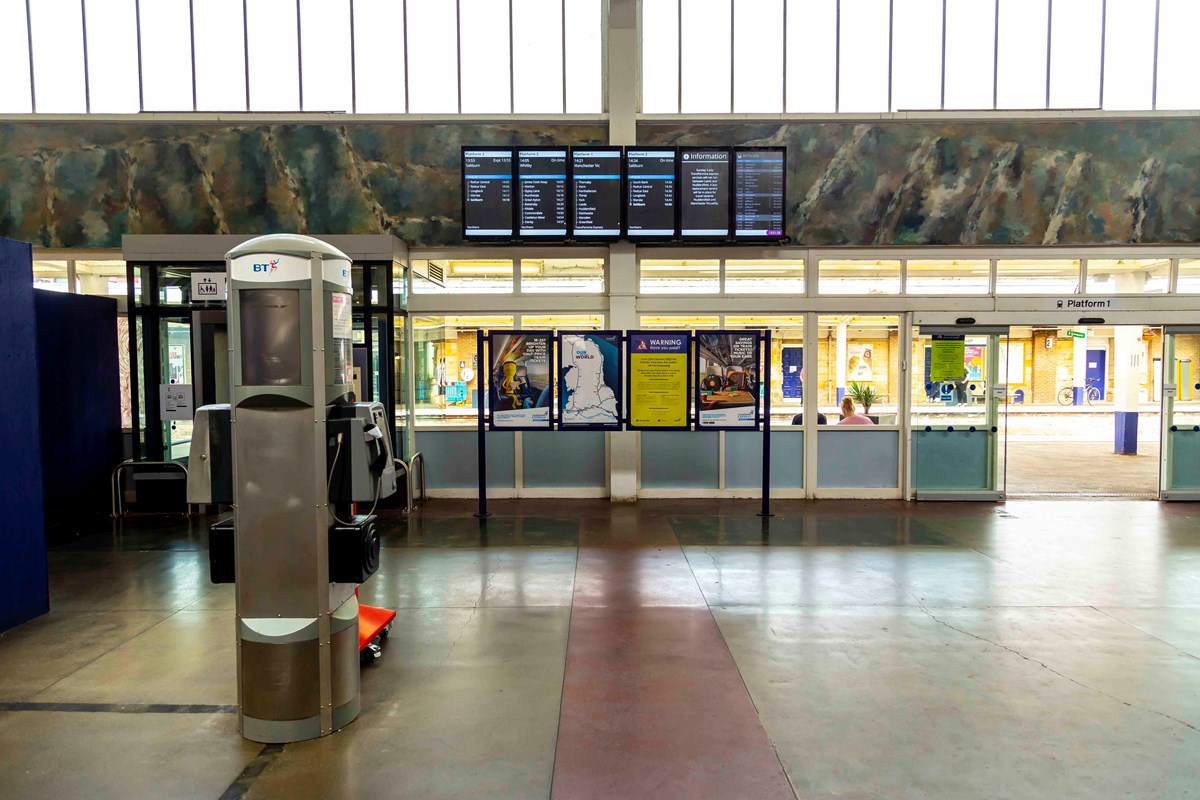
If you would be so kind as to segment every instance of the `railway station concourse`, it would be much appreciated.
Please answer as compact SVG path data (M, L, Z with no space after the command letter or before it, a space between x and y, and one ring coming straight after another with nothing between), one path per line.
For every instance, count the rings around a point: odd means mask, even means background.
M29 0L0 7L0 381L10 395L0 424L0 797L765 798L1187 798L1200 792L1200 98L1188 53L1200 11L1184 0L218 0Z

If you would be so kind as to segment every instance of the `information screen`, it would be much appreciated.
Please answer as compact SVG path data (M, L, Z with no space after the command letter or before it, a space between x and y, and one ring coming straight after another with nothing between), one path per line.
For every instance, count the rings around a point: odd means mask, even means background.
M565 238L567 234L567 148L518 148L517 153L518 216L518 235L522 237L546 237Z
M737 148L735 153L734 222L735 236L740 238L781 239L784 235L786 148Z
M482 238L492 239L511 237L513 233L513 150L509 148L464 147L462 151L463 203L463 217L464 239Z
M730 211L731 155L728 148L681 148L679 158L681 187L680 212L680 234L682 238L701 239L724 239L729 237L731 228Z
M669 238L675 235L676 176L675 172L676 152L674 148L631 148L626 151L626 215L627 235L631 238L660 237Z
M573 216L572 234L577 239L600 238L616 239L621 234L621 147L606 148L572 149Z

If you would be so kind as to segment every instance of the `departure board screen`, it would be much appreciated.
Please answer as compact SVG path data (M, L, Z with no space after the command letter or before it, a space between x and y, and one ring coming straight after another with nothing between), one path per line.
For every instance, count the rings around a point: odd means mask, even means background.
M514 205L513 200L513 150L509 148L463 147L462 152L462 194L464 239L491 239L512 237L513 232Z
M740 238L781 239L784 235L786 148L780 147L765 148L735 148L734 209L734 224L735 236Z
M675 148L631 148L626 151L626 230L629 238L643 238L650 237L669 238L675 236L676 176L675 172L676 154Z
M686 239L724 239L729 237L731 228L730 209L731 154L729 148L681 148L679 152L680 192L680 236Z
M567 152L565 148L517 148L518 235L522 237L565 238L567 234L567 204L568 200L567 161Z
M622 151L620 147L573 148L572 153L573 215L572 235L578 239L615 239L621 235L621 179Z

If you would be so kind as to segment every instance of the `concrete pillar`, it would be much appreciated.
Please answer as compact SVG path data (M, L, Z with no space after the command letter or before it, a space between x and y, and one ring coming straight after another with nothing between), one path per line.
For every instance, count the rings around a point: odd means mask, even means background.
M610 304L608 328L625 331L639 328L636 305L637 268L634 245L626 243L611 245L609 263ZM609 471L610 499L614 502L631 502L636 500L638 484L639 452L638 441L639 433L635 431L616 431L609 433Z
M1145 345L1141 337L1142 331L1141 326L1126 326L1114 326L1114 353L1113 357L1114 377L1114 452L1118 454L1137 455L1138 412L1140 399L1140 378L1145 372Z
M837 324L836 333L836 400L840 404L846 393L847 381L847 363L848 359L847 350L847 323L843 322Z
M1087 338L1073 338L1073 378L1072 382L1073 390L1073 404L1077 406L1085 404L1086 394Z

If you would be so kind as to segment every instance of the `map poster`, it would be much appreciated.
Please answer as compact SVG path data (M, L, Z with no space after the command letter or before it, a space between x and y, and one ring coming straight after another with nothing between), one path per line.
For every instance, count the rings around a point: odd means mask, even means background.
M617 331L559 332L558 367L559 429L619 430L621 426L621 370L622 334Z
M697 351L696 380L698 428L708 430L735 429L759 429L760 375L759 331L700 331L696 333Z
M961 335L944 335L934 334L930 346L930 380L934 383L949 380L962 380L966 374L965 365L965 337Z
M648 429L689 429L689 379L691 334L686 331L630 331L627 338L629 427Z
M552 426L551 409L553 390L550 371L552 342L551 333L542 331L493 331L488 334L488 349L490 360L490 371L488 383L488 407L490 428L511 430L528 429L537 430L548 429Z

